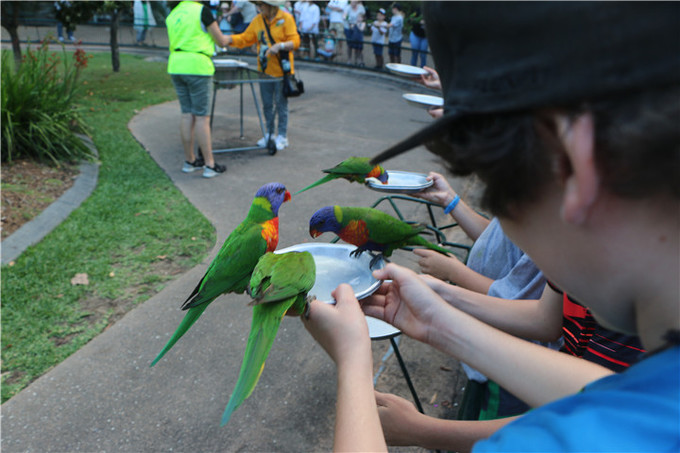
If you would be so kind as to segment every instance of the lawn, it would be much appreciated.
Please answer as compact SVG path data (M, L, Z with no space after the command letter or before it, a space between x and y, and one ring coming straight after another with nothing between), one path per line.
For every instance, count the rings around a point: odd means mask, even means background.
M30 248L10 266L2 266L2 403L77 350L132 308L160 291L169 279L202 261L215 241L214 227L186 199L128 131L127 124L136 112L147 106L175 99L174 90L162 62L149 62L138 56L121 55L121 72L111 72L110 53L95 54L79 80L82 85L77 103L92 133L92 138L99 152L100 168L97 189L69 218L37 245ZM88 285L74 285L71 281L76 274L87 274Z

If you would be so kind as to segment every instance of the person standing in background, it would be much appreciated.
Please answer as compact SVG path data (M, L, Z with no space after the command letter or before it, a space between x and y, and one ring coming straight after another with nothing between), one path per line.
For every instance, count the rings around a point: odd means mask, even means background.
M284 1L262 1L255 3L260 11L251 24L243 33L227 36L228 45L240 48L257 45L258 65L259 70L273 77L279 78L283 77L282 60L290 65L290 73L294 75L294 64L293 51L300 46L300 38L293 16L281 9L285 5ZM260 89L267 130L266 136L258 141L258 146L265 147L274 133L275 129L275 117L278 116L278 134L275 139L277 150L282 150L289 145L287 136L288 114L288 101L282 90L283 82L281 80L274 83L260 83Z
M352 40L353 42L352 31L353 25L356 24L359 15L363 15L365 18L366 11L361 1L352 0L344 13L344 34L347 42L348 52L348 63L351 63L352 55Z
M337 40L337 46L336 50L338 54L342 54L342 40L338 38L344 34L344 16L345 12L348 7L348 3L347 0L330 0L326 7L326 12L329 17L329 30L335 30L335 36Z
M389 24L388 25L389 32L388 39L388 51L391 63L401 63L401 47L403 39L403 28L404 20L401 6L398 2L392 5L392 16Z
M315 3L309 0L305 0L298 2L300 5L300 16L298 22L298 27L301 37L302 43L301 47L305 50L302 51L302 56L306 58L313 58L317 56L318 50L318 41L320 14L320 9ZM312 46L314 50L312 53Z
M170 53L167 70L170 75L180 102L181 112L180 133L186 159L181 170L186 173L203 170L203 177L212 178L226 171L226 167L215 163L212 151L211 134L208 111L214 68L212 60L215 43L220 47L226 47L230 41L220 31L216 21L209 9L197 1L182 1L171 12L166 19ZM204 159L196 157L194 151L194 138L202 151Z
M382 69L384 62L383 53L385 41L385 37L387 33L387 23L385 20L386 11L381 7L376 14L376 20L371 25L371 29L372 33L371 40L376 63L375 69Z
M426 65L428 44L426 36L425 25L423 17L419 10L418 10L409 17L409 22L411 26L410 39L410 43L412 51L410 64L413 66L418 66L417 61L420 53L420 67L424 67Z
M145 45L146 33L150 26L156 26L156 22L153 16L150 3L149 1L135 0L133 4L134 28L136 31L136 45Z

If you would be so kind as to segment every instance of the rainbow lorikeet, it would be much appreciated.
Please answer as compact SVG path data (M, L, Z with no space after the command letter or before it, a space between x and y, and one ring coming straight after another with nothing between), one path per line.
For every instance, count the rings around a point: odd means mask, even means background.
M350 254L356 257L365 251L374 251L385 257L390 257L394 250L406 246L422 246L446 254L450 253L446 249L431 243L419 235L426 227L420 224L410 224L393 217L377 209L365 207L351 207L327 206L316 211L311 218L309 228L310 234L314 239L325 232L332 232L338 235L342 240L359 247Z
M278 211L282 203L291 199L290 193L281 183L270 183L261 187L257 192L248 214L241 224L227 237L218 254L211 263L205 274L184 303L181 308L188 311L173 335L150 366L155 365L189 329L212 301L222 294L229 293L242 293L246 290L252 273L260 257L266 253L275 250L278 243Z
M254 270L250 282L250 292L253 299L253 318L239 377L222 418L222 427L228 422L232 414L253 391L263 370L265 362L283 317L286 313L298 315L303 313L307 305L307 294L315 284L316 267L314 259L309 252L289 252L281 254L268 253L261 257Z
M295 195L322 184L337 178L343 178L351 182L358 182L364 184L367 178L376 178L385 185L388 181L388 174L382 166L369 163L370 158L366 157L351 157L332 168L323 170L327 175L314 183L296 192Z

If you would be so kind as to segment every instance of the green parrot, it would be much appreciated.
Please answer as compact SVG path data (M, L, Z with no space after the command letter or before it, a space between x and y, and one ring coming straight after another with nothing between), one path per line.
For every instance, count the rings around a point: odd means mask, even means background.
M374 165L369 162L371 158L363 157L351 157L332 168L323 170L327 175L314 183L296 192L295 195L322 184L337 178L343 178L351 182L365 183L366 179L372 177L377 179L385 185L388 181L388 174L382 166L378 165Z
M221 425L226 425L232 414L252 393L263 370L265 361L270 350L282 319L286 313L297 315L303 314L307 306L307 293L314 287L316 272L315 260L309 252L290 252L281 254L268 253L260 258L250 280L250 292L252 297L253 313L252 323L240 372L236 385L223 415Z
M266 253L275 250L278 243L278 211L282 203L291 200L290 192L280 183L270 183L261 187L256 194L248 214L241 224L227 237L218 254L212 262L204 275L181 308L188 311L173 335L150 366L154 366L188 330L212 301L222 294L229 293L242 293L246 290L251 275L260 257Z
M448 255L449 251L422 238L419 234L425 230L425 226L420 224L410 224L393 217L377 209L365 207L351 207L327 206L314 213L310 220L309 231L313 239L325 232L333 232L343 240L359 247L350 254L357 256L366 251L378 252L385 257L390 257L394 250L406 246L422 246L439 252Z

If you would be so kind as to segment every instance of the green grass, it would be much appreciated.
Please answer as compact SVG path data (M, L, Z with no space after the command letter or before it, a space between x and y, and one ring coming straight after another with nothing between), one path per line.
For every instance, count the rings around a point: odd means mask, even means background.
M201 213L192 206L128 131L127 124L136 112L147 106L175 99L175 94L163 63L145 61L140 57L121 54L121 73L111 73L110 54L96 54L80 79L83 89L77 103L90 130L101 161L97 189L69 218L37 245L30 248L16 260L14 266L2 266L2 403L91 340L111 323L115 312L126 311L157 293L172 276L195 265L203 259L216 239L214 229ZM89 286L70 285L76 273L88 273Z

